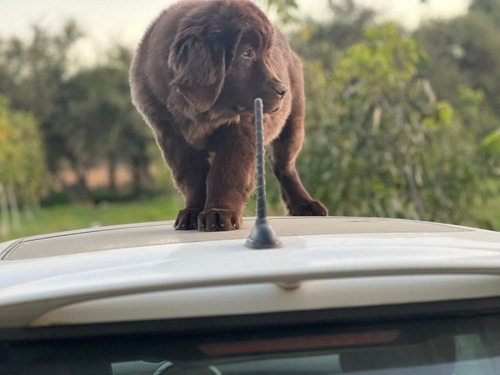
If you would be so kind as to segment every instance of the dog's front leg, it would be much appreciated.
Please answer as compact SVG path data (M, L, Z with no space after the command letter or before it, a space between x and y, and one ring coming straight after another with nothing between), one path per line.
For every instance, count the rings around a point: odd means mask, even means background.
M250 119L247 124L241 123L223 127L216 131L212 137L211 144L215 153L206 183L207 189L207 196L204 210L198 215L198 229L204 231L224 231L242 228L242 214L248 198L254 187L255 159L255 135Z
M190 145L180 136L172 132L168 132L169 126L158 126L155 134L157 142L161 150L165 160L169 166L177 188L183 195L185 204L185 208L179 211L174 226L176 230L193 230L198 229L198 215L203 209L206 199L206 179L209 169L208 152L196 149Z
M304 135L303 126L303 118L300 116L292 116L287 122L281 135L272 142L272 156L270 158L273 170L279 182L282 199L286 206L289 214L293 216L324 216L328 215L328 210L322 203L312 198L304 187L298 174L295 164L296 157L301 149Z

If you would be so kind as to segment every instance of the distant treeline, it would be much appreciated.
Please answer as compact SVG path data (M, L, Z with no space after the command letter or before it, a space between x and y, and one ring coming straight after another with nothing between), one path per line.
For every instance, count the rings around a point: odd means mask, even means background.
M498 192L500 169L500 14L500 0L474 0L466 15L451 19L425 22L416 30L411 32L394 23L377 23L373 10L358 7L352 0L329 0L332 21L320 23L298 17L293 0L268 0L283 22L294 23L289 39L303 60L306 83L307 108L306 143L297 163L303 179L312 194L329 206L330 214L403 217L458 223L471 222L471 210ZM84 34L75 21L69 21L58 32L34 26L29 39L0 39L0 202L9 188L22 207L32 205L50 192L62 190L73 200L88 200L91 194L87 177L92 167L105 165L109 172L109 190L117 190L116 167L126 165L133 177L128 189L134 196L146 194L159 184L151 174L153 163L160 171L164 169L151 132L131 104L128 83L128 70L133 52L130 47L112 46L106 58L94 66L75 70L72 51L76 43ZM70 186L60 175L63 170L72 172L76 178ZM163 177L163 189L172 189L168 178ZM6 193L3 203L9 205Z

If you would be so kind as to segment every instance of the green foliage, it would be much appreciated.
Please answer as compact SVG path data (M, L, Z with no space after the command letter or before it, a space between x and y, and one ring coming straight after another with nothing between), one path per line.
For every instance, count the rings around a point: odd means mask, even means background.
M476 12L481 13L492 19L496 26L500 27L500 0L474 0L470 6L469 10L473 13Z
M308 108L308 135L300 165L307 184L323 202L328 205L332 214L346 215L406 217L449 222L461 222L466 218L481 188L481 170L478 166L475 145L461 141L468 135L461 123L456 119L452 105L444 101L437 101L430 85L420 74L428 58L413 38L407 36L392 23L366 29L363 41L348 48L338 60L331 62L331 72L325 69L321 58L306 63Z
M500 130L499 130L490 134L485 138L481 144L481 151L487 154L489 154L493 156L500 157Z
M40 129L45 147L48 168L55 172L57 168L58 159L65 140L54 128L55 120L59 114L66 111L60 107L62 88L69 73L69 53L76 42L83 34L74 21L70 21L65 24L58 34L53 34L39 26L33 26L30 40L25 41L18 38L12 38L0 44L0 92L9 97L13 109L32 113L40 125Z
M392 24L387 24L382 26L367 29L364 43L357 44L347 49L342 59L337 62L334 83L340 87L345 87L352 85L371 93L372 96L380 99L398 97L405 91L410 81L416 76L417 70L423 59L423 53L417 46L415 41L409 38L400 38L398 28ZM353 83L353 79L362 80L362 82Z
M468 15L452 19L433 21L423 25L412 36L395 24L376 24L374 11L360 7L354 0L328 0L332 12L330 21L320 23L306 18L299 25L297 0L259 0L281 24L293 23L301 29L289 38L304 61L307 102L307 137L298 164L304 182L313 195L328 205L332 214L403 217L472 224L499 229L498 203L500 166L500 26L500 0L473 0ZM52 200L65 203L77 197L86 201L120 199L126 193L113 191L113 178L107 197L88 191L86 176L89 169L100 163L108 164L110 177L118 163L125 163L133 169L135 185L131 195L138 196L146 190L173 192L172 182L151 133L131 104L127 76L132 53L127 47L114 46L99 64L84 69L70 60L75 44L83 34L75 22L68 22L55 34L35 25L30 40L0 40L0 92L9 97L9 102L0 97L0 183L15 183L16 193L26 205L36 202L48 168L54 181L60 168L71 168L78 177L78 184ZM38 211L38 221L50 222L49 215L57 216L61 226L40 227L24 234L88 226L92 223L111 224L132 221L173 218L180 204L166 214L162 211L170 204L161 199L153 202L155 214L148 216L150 204L144 201L107 215L105 207L70 206L70 211L82 221L73 224L62 208ZM276 183L270 178L270 197L278 200ZM159 178L152 182L148 172L155 169ZM245 213L255 214L251 206ZM132 218L124 213L132 210Z
M45 170L43 148L37 122L31 114L15 111L10 108L8 100L4 97L0 95L0 181L4 186L8 184L13 184L15 194L22 204L27 205L32 205L39 201Z
M130 164L134 177L134 189L138 195L142 194L150 182L149 169L149 146L153 141L152 135L131 103L129 91L128 74L132 53L128 48L117 46L110 50L109 58L100 64L86 69L76 69L70 62L72 48L83 34L75 22L69 20L58 33L51 33L40 27L34 26L31 40L25 41L14 38L0 44L0 77L5 79L0 82L0 91L8 95L15 109L31 112L39 122L47 155L46 164L56 180L59 170L69 167L78 179L75 187L65 186L73 199L88 200L90 196L86 176L89 169L100 163L106 163L110 170L111 188L114 188L114 171L118 163Z
M266 5L267 11L276 13L278 20L282 24L286 24L298 21L295 12L298 8L297 0L261 0L260 2Z
M13 108L31 112L39 121L43 131L45 126L50 126L50 121L58 102L61 84L68 76L70 63L69 58L71 49L83 34L74 21L69 21L62 28L58 34L52 34L40 26L33 26L31 39L27 41L16 38L12 38L0 44L0 76L4 79L0 80L0 91L9 97Z
M497 83L500 79L500 72L498 68L500 64L500 26L496 26L485 13L473 12L464 16L449 20L433 21L421 27L416 34L416 38L429 56L429 64L426 73L433 84L439 97L453 103L459 110L457 91L460 87L468 87L483 94L484 109L496 116L500 116L500 108L497 101L500 96L500 88ZM485 130L491 131L491 123L481 123Z
M478 166L474 173L489 176L497 181L500 174L500 158L498 152L498 136L500 129L500 88L497 83L500 79L500 32L500 0L473 0L468 14L454 19L429 22L415 33L417 39L429 55L429 66L426 72L436 89L437 95L453 104L457 117L464 128L462 139L457 139L457 144L464 147L464 143L469 142L469 147L477 149L475 155ZM484 182L476 194L490 199L499 194L498 189L485 187ZM492 226L486 223L480 223L488 228Z
M145 125L142 119L131 103L128 82L128 69L131 58L131 52L121 47L116 47L115 53L105 65L98 65L88 69L82 70L66 81L62 87L60 113L54 118L52 126L53 134L57 134L64 142L57 159L61 163L67 163L80 175L81 187L88 197L83 179L86 171L98 163L105 160L111 168L120 162L131 165L137 177L134 181L136 191L139 195L149 182L149 145L154 143L151 131Z
M492 175L498 178L500 175L500 129L489 133L481 142L479 146L479 152L487 168L492 171ZM498 194L499 192L495 192Z

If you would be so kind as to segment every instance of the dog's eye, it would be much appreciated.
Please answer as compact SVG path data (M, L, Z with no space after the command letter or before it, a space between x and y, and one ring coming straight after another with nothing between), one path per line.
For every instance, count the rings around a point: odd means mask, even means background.
M254 59L255 57L255 53L253 49L252 48L248 48L248 49L244 51L242 56L247 59Z

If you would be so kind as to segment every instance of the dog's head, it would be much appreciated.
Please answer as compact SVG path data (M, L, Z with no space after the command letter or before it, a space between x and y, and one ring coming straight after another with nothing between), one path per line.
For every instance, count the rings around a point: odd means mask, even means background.
M221 0L209 2L199 2L185 17L171 47L168 63L175 75L172 84L197 113L204 113L213 108L229 110L237 114L252 110L254 98L259 97L263 99L265 113L270 113L280 108L282 100L288 89L280 80L273 66L270 51L274 35L274 29L262 11L252 2L244 0Z

